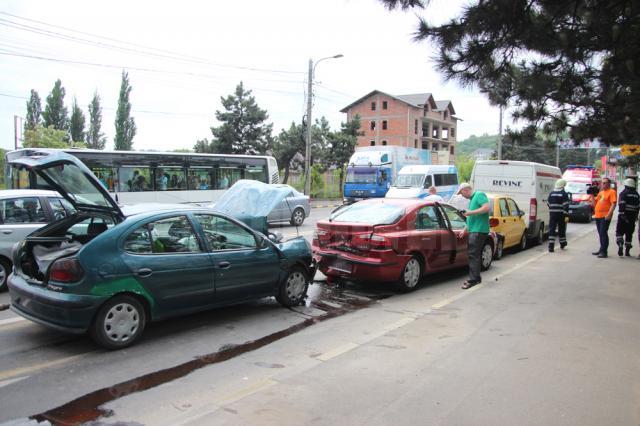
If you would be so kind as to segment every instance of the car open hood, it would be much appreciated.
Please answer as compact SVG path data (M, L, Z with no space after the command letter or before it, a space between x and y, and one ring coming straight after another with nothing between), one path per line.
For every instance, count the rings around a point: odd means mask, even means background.
M221 197L212 208L243 222L252 228L264 234L268 233L267 222L267 216L280 202L286 198L291 191L291 188L273 186L254 180L239 180L228 190Z
M112 214L120 221L125 217L119 207L101 183L95 176L78 158L59 150L50 149L28 148L7 153L7 160L9 164L23 167L34 172L38 177L36 185L42 189L51 189L58 192L71 203L78 211L101 212Z

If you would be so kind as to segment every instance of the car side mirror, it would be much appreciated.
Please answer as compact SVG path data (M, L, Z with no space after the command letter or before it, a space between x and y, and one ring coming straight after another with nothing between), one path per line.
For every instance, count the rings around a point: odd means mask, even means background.
M521 217L525 215L525 212L523 211L519 211L518 213L518 217L519 216Z
M283 238L283 234L279 232L274 232L276 233L269 232L268 237L269 240L274 243L279 243Z

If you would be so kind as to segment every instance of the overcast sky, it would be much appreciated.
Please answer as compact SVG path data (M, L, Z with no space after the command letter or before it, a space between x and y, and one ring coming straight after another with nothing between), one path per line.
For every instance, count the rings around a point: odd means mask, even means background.
M308 61L341 53L343 58L323 61L316 67L313 118L325 116L335 130L347 117L338 111L351 102L375 89L394 95L431 92L437 100L451 100L461 121L458 128L459 141L473 134L497 134L499 114L477 90L460 88L454 83L446 83L434 69L430 45L411 41L417 25L416 12L389 12L376 0L299 0L212 2L185 0L179 2L155 1L3 0L0 10L0 147L13 148L14 116L24 117L30 90L35 88L44 103L58 77L66 90L65 102L70 114L74 96L88 118L88 106L95 90L101 95L103 110L103 130L108 138L107 149L113 149L114 122L122 69L127 70L132 88L130 99L138 130L134 140L134 149L170 150L193 147L196 140L211 137L210 127L216 125L214 112L222 108L220 97L230 95L241 80L252 91L259 106L267 110L276 135L293 122L299 123L304 115ZM441 22L458 13L465 0L435 0L423 14L433 23Z

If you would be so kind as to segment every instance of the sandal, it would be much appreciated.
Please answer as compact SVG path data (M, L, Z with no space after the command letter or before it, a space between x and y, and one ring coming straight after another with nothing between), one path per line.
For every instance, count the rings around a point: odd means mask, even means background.
M461 287L463 289L468 289L474 286L479 283L469 282L471 281L465 281Z

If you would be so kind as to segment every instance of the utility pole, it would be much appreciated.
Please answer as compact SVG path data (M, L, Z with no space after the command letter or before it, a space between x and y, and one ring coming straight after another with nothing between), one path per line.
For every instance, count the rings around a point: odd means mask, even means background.
M556 138L556 167L559 167L559 161L560 147L559 140L560 139Z
M312 112L313 82L313 63L312 59L309 59L308 81L307 96L307 122L305 152L305 174L304 195L310 195L311 181L310 165L311 147Z
M20 146L20 142L22 138L22 118L16 115L14 115L14 148L17 150Z
M503 107L504 106L500 105L499 124L499 137L498 141L497 154L498 160L502 160L502 136L503 116Z

